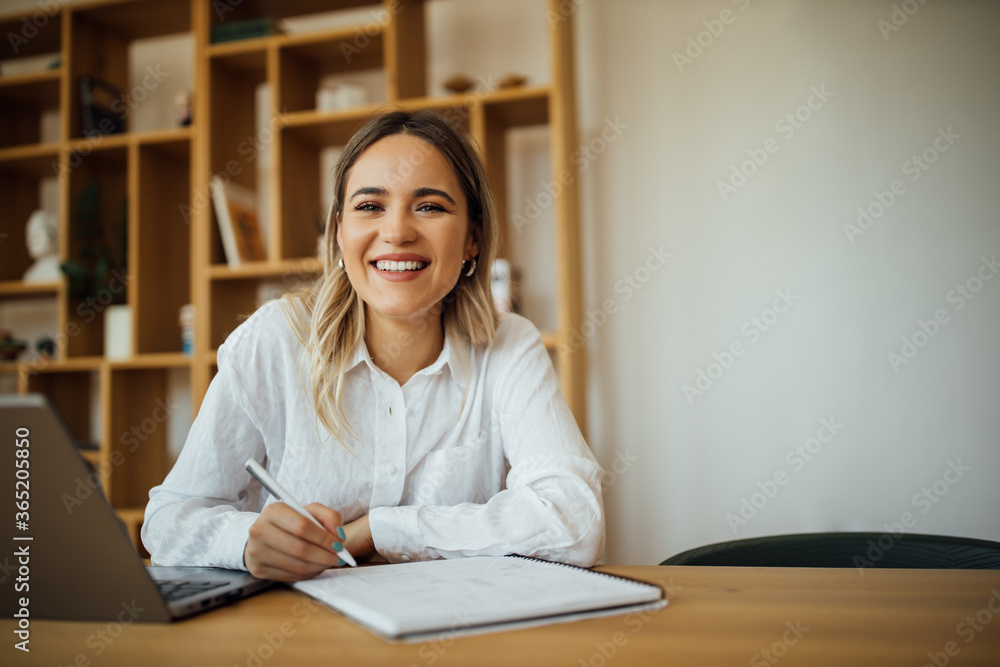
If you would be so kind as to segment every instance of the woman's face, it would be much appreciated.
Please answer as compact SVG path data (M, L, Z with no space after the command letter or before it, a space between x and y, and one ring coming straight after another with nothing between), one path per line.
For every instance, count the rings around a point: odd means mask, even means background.
M377 141L361 154L349 172L345 189L342 217L337 227L337 242L342 251L346 270L353 286L367 305L369 319L377 317L408 319L426 312L441 301L454 287L460 276L462 261L476 256L478 248L469 223L466 199L454 171L442 153L425 140L406 134L395 134Z

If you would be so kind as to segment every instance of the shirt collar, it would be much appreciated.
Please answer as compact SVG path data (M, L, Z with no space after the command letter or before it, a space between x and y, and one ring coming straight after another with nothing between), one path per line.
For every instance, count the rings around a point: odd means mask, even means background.
M433 363L414 374L430 376L441 373L445 366L448 366L452 379L465 389L470 371L470 356L469 343L451 327L446 327L444 346L438 357ZM354 352L345 371L349 371L363 363L367 365L372 373L385 373L374 364L367 347L367 343L363 340Z

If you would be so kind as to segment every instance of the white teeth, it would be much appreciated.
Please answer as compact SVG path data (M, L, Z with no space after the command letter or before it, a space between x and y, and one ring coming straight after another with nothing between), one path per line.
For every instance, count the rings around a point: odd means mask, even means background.
M427 262L417 261L400 261L380 260L375 262L376 268L381 271L387 271L398 272L419 270L427 266Z

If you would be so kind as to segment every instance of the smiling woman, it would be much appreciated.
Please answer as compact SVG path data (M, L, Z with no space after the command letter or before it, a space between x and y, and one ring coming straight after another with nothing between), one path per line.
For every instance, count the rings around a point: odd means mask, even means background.
M342 562L337 554L345 548L360 560L378 555L392 561L517 553L590 567L605 548L601 474L563 397L538 329L519 315L496 313L490 289L490 271L497 245L497 216L483 167L469 139L431 111L395 111L373 118L350 140L336 168L322 275L313 288L261 306L219 349L219 368L177 463L162 485L151 491L142 536L155 564L243 568L260 577L282 580L306 579ZM324 527L316 526L261 489L242 469L249 456L261 461L292 497L315 501L306 507Z

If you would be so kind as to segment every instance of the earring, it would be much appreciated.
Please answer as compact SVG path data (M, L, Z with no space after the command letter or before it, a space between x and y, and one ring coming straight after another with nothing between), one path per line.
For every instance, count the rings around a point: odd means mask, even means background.
M345 270L345 266L343 258L340 258L338 261L339 268L342 270Z
M475 271L477 267L477 263L476 258L472 258L471 260L467 260L471 263L470 269L464 274L467 277L471 277ZM464 265L464 260L463 263Z

